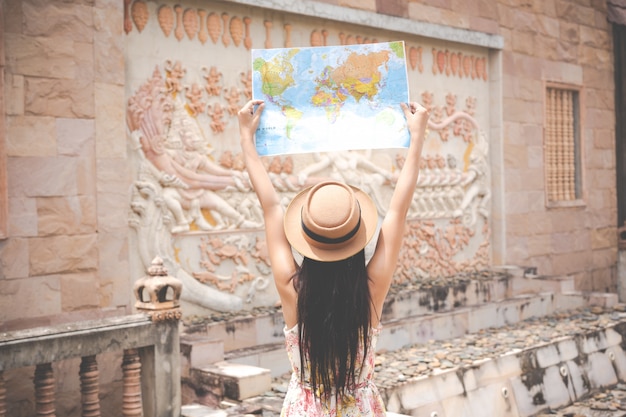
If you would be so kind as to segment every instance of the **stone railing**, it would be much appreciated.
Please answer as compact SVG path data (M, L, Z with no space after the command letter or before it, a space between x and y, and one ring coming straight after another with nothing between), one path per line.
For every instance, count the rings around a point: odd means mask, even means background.
M135 286L138 309L146 311L135 315L9 332L0 334L0 417L7 417L7 399L12 397L11 388L5 383L4 372L11 369L35 366L33 387L34 395L35 416L56 417L55 380L52 364L66 359L81 358L79 374L82 417L100 417L98 355L108 352L122 352L123 395L119 400L122 416L179 417L181 410L179 327L180 311L178 305L181 285L168 275L158 257L150 268L148 276L139 280Z

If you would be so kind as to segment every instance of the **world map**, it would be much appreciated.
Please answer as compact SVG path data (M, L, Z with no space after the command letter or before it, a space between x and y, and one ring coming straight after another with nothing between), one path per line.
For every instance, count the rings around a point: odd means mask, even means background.
M404 114L400 106L401 102L408 102L409 96L404 41L356 45L292 48L252 49L252 84L253 98L264 100L265 106L256 135L256 145L259 155L269 155L358 149L397 148L408 147L409 135Z

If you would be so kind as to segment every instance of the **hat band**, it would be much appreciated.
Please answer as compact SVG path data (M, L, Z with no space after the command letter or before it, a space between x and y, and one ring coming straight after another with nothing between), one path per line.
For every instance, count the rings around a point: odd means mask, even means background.
M358 205L359 209L359 217L358 221L356 225L353 229L343 236L338 237L334 238L325 237L314 232L307 227L301 219L301 225L303 230L307 236L317 242L327 244L337 244L345 242L351 239L358 231L360 227L361 221L361 212L360 205Z

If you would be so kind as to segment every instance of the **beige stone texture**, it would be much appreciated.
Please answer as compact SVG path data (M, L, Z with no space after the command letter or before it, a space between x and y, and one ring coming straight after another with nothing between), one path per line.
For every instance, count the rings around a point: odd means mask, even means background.
M96 116L95 120L96 132L96 153L99 158L126 158L127 154L127 139L125 126L124 101L124 88L120 86L110 84L96 83L95 88L95 110Z
M79 79L75 80L49 79L37 78L26 78L25 87L25 111L31 114L38 115L73 118L94 118L94 87L92 81Z
M608 292L615 293L617 292L616 281L616 275L615 266L600 269L596 269L592 271L590 280L592 285L591 290L598 292Z
M5 96L5 109L7 116L13 116L24 115L24 76L8 73L5 76L5 84L4 88Z
M615 266L617 261L618 252L616 246L611 247L600 250L593 250L593 268L610 268Z
M538 125L542 123L544 115L542 106L540 103L531 101L523 100L516 98L503 98L503 111L510 116L508 120L523 123L536 124Z
M11 73L27 76L66 79L73 79L80 70L75 58L74 42L68 39L60 38L31 37L10 33L5 33L5 48L7 71Z
M593 88L585 88L585 92L584 96L586 105L593 108L609 110L614 112L615 106L615 102L614 97L612 91L602 90L597 89ZM606 128L612 128L612 125Z
M123 27L120 23L123 18L123 3L116 1L107 0L109 1L100 1L93 10L95 30L93 34L94 50L99 52L94 56L94 80L98 83L104 83L118 85L124 85L125 67Z
M529 257L529 263L537 268L538 274L548 276L554 275L553 268L552 259L549 254L542 254L541 256Z
M98 234L99 266L99 290L101 307L115 307L120 306L133 305L135 300L132 292L133 284L130 278L129 247L128 230L122 230L115 232L102 232Z
M528 236L528 243L529 257L539 256L541 255L548 254L553 252L553 242L552 238L550 234L536 234L538 235Z
M4 16L11 16L10 19L5 18L3 22L5 26L5 33L22 33L22 23L23 19L22 8L22 0L4 0L3 5L3 9Z
M585 221L586 217L584 212L580 209L559 208L548 211L547 214L551 220L553 233L562 233L574 230L585 230L591 226Z
M28 239L24 239L13 238L13 239L0 241L0 282L5 279L22 278L28 277L29 273L29 267L28 258L29 256Z
M8 227L9 236L17 238L18 237L30 237L38 235L37 201L36 198L18 197L9 199L8 210L10 221Z
M532 190L528 191L529 201L529 213L527 214L534 213L543 212L546 208L546 197L545 192L542 188L538 190Z
M526 167L528 160L527 147L522 145L510 145L504 148L504 162L507 169L513 169Z
M78 194L78 180L77 176L78 166L78 158L66 157L25 157L21 158L9 158L7 164L9 180L9 197L34 197L57 196L70 196Z
M592 261L592 253L589 251L582 251L578 252L570 252L557 254L553 254L554 274L571 274L578 273L581 271L587 271Z
M505 191L505 204L508 213L513 214L518 214L527 213L529 210L529 198L528 193L524 191L520 191L514 192Z
M599 68L594 65L592 66L588 66L584 68L584 75L583 82L586 88L596 88L598 89L612 91L613 87L613 70L606 68Z
M376 0L339 0L338 3L339 5L356 9L361 9L371 11L376 11Z
M0 306L7 320L18 318L25 319L60 314L61 312L61 299L60 278L57 274L48 276L32 277L10 280L8 279L0 280Z
M583 229L577 230L560 233L555 233L551 234L552 248L552 252L556 254L560 254L584 251L591 251L591 245L589 237L589 232Z
M580 25L573 23L565 21L559 21L559 38L562 40L571 44L576 44L580 42Z
M593 144L595 149L602 150L609 150L613 155L615 150L615 134L614 129L607 128L605 129L595 129L593 132Z
M610 50L605 50L592 46L581 46L579 49L579 56L584 63L591 65L602 65L611 64L613 59L613 55Z
M493 20L485 18L479 17L475 17L469 16L469 25L468 29L481 32L495 34L499 34L499 27L498 22Z
M615 249L617 244L617 227L606 227L604 228L593 229L591 232L591 245L593 250L600 249Z
M93 35L93 23L92 8L87 5L54 1L40 1L24 1L22 7L24 18L23 34L31 36L70 39L70 40L86 42L91 40Z
M506 214L506 222L507 226L506 230L507 234L524 236L527 235L529 226L528 216L524 214Z
M98 265L97 234L93 234L66 236L65 235L33 238L29 239L30 263L30 274L33 276L60 273L65 273L77 271L96 270Z
M469 16L466 14L457 13L455 10L443 9L413 2L408 4L409 17L415 20L435 22L442 25L446 25L457 28L469 28L470 25Z
M583 25L587 25L595 20L595 15L594 10L590 7L586 7L580 4L580 2L572 2L560 1L556 3L556 12L558 17L563 20L576 23Z
M55 129L55 120L51 117L27 116L9 116L6 120L6 148L7 156L45 157L57 155L57 147Z
M64 312L94 308L100 307L98 278L95 272L88 272L86 273L81 273L62 275L60 280L61 290L61 305Z
M94 233L97 231L96 217L96 201L94 196L75 196L73 197L50 197L37 199L38 230L40 236L53 235L72 235Z
M528 224L527 233L531 236L537 234L548 234L552 233L553 227L550 217L546 215L544 211L534 211L526 214Z
M597 149L590 155L586 159L587 167L590 169L598 169L611 170L615 169L615 151L611 149ZM611 180L611 184L613 183Z
M93 159L95 156L95 125L94 120L88 119L81 119L57 118L55 127L58 147L58 154L66 156L81 157Z

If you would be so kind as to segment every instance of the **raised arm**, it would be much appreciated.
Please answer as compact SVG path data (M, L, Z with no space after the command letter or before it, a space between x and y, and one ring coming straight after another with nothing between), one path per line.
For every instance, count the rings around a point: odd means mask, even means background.
M419 165L429 113L421 104L412 102L408 105L400 103L407 119L410 136L410 143L405 162L402 168L392 195L388 211L383 220L376 247L367 269L370 279L370 291L375 309L376 316L380 317L384 300L390 287L392 278L395 271L404 234L405 221L413 196L419 173Z
M280 203L280 198L256 150L254 139L254 134L258 126L261 115L264 109L264 103L260 100L250 100L238 112L241 145L245 164L249 175L250 181L262 207L264 218L266 238L274 280L283 306L283 312L287 322L292 321L287 319L288 315L295 314L295 291L290 279L296 270L296 264L292 254L291 247L285 236L283 224L283 209Z

